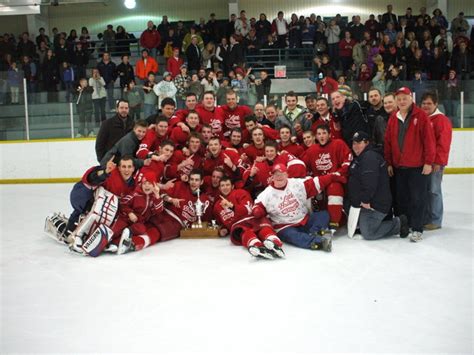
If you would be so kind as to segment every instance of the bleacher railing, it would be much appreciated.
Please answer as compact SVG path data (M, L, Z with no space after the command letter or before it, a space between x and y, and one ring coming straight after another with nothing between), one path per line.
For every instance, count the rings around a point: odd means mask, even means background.
M53 92L42 91L42 83L30 83L23 79L23 73L19 72L21 79L19 86L12 86L5 71L0 73L0 141L64 138L77 138L87 136L94 136L98 131L100 124L100 120L96 121L93 111L87 125L87 133L79 132L80 124L76 104L77 96L73 93L67 91L58 84L58 90ZM444 89L447 81L428 81L426 89L437 89L440 99L440 110L448 115L452 121L454 128L474 128L474 79L460 82L461 89L455 97L447 95ZM355 97L360 100L367 99L367 90L371 86L364 82L347 82L352 89ZM264 102L274 102L280 107L284 107L284 94L275 94L271 93L269 97L265 97ZM117 85L114 89L114 100L121 98L122 94L121 90ZM304 96L312 92L300 92L296 86L293 90L300 96L300 100L304 103ZM109 103L106 103L106 117L116 114L109 109ZM405 85L411 88L411 82L398 82L399 86ZM416 102L420 99L421 93L416 91ZM143 109L140 115L143 119Z

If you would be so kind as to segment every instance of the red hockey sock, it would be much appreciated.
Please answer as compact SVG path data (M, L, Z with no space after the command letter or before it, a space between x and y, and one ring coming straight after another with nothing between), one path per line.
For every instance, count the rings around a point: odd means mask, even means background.
M282 247L282 245L283 245L281 241L277 236L274 230L270 227L263 227L258 233L259 239L263 241L267 239L271 240L276 246Z
M330 216L330 222L336 223L340 224L342 217L342 204L331 204L331 197L333 197L334 196L329 196L328 203L328 212ZM342 199L342 196L338 198Z
M242 234L242 245L246 247L247 248L250 246L254 245L257 246L261 246L262 244L260 240L258 240L256 234L250 229L246 229Z

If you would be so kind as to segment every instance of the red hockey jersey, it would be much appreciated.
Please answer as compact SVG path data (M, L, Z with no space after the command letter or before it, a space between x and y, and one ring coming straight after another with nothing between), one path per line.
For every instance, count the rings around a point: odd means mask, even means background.
M220 197L215 201L213 212L218 224L225 227L229 231L231 231L233 226L238 223L245 219L250 219L254 218L252 215L252 209L253 203L252 199L250 195L246 190L240 189L234 189L225 198L232 203L234 207L232 209L228 208L223 208L220 202L222 201L222 197Z
M208 111L202 104L198 104L195 109L199 116L201 125L207 124L211 126L212 133L216 136L223 137L224 130L223 129L224 122L222 118L217 116L218 108L214 108L212 111Z
M138 149L136 153L137 158L144 160L147 159L149 154L154 152L158 149L160 145L163 140L167 139L167 137L159 137L157 134L155 129L148 129L145 136L141 142Z
M193 165L178 167L180 163L189 158L183 154L182 150L175 150L172 156L167 163L165 170L164 177L168 180L175 178L180 180L182 175L188 175L193 169L197 169L201 168L202 164L204 158L199 154L194 154L190 156L193 161Z
M326 145L322 146L319 144L315 144L306 150L302 159L303 160L312 176L320 176L335 172L339 172L343 176L347 177L351 161L352 161L352 153L343 140L336 139L334 140L330 140Z
M245 127L244 118L252 114L252 110L247 106L243 105L239 105L232 110L226 105L222 105L224 106L219 106L216 110L216 118L220 120L223 124L224 137L228 137L230 135L230 131L234 128L239 128L243 129Z
M121 215L128 220L128 213L134 213L138 218L138 223L143 223L147 221L151 216L159 214L163 211L163 200L160 198L156 198L156 196L152 193L148 195L143 192L140 185L135 188L135 191L132 193L127 195L120 199L119 210L120 215Z

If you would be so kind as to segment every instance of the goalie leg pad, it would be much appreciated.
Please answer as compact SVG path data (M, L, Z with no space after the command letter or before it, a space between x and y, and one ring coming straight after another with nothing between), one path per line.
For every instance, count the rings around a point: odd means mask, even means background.
M92 257L96 257L100 255L104 249L105 249L113 235L113 233L111 229L105 225L101 224L83 243L82 246L82 250L88 255Z

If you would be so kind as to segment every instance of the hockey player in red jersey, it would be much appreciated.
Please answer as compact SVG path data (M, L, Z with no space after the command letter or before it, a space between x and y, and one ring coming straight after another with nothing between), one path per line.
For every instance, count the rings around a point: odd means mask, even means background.
M201 171L197 170L193 170L190 174L188 183L181 181L176 182L172 188L163 191L163 200L166 202L164 212L160 218L160 222L157 226L160 232L162 241L179 237L181 229L189 227L197 221L195 205L199 190L200 196L200 200L204 208L202 220L209 221L212 212L210 207L211 203L208 196L204 193L201 193L201 189L203 182L203 175Z
M219 117L217 115L218 110L215 106L215 99L213 91L208 91L204 93L201 104L197 105L195 110L199 114L201 125L209 125L211 128L213 136L223 137L223 127L224 121Z
M204 176L204 181L202 189L206 194L209 198L213 206L219 196L220 192L219 191L219 185L220 181L224 176L224 170L220 167L216 167L212 172L211 176Z
M237 127L243 129L245 125L244 120L245 117L252 114L252 110L248 106L242 105L238 105L237 100L237 94L233 90L229 90L226 94L226 105L220 106L216 109L216 118L222 122L223 122L223 126L224 136L227 139L230 134L230 130Z
M331 238L324 236L321 232L327 229L329 221L329 216L326 211L310 213L307 206L307 199L315 196L323 190L330 183L339 179L337 174L311 178L297 179L289 179L287 169L284 164L275 164L272 169L272 179L271 184L256 198L253 210L253 215L258 218L267 215L281 240L299 247L316 250L320 249L331 252L332 246Z
M302 146L305 150L305 151L310 147L316 142L315 135L312 131L305 131L304 133L303 131L302 140L303 142Z
M195 93L187 93L186 95L185 104L185 108L183 109L177 110L173 116L169 121L169 129L173 129L176 126L181 124L179 123L184 123L186 118L190 111L192 111L196 109L197 103L197 97Z
M156 226L160 223L158 216L163 210L163 202L160 196L160 189L156 182L156 176L151 172L147 172L142 177L141 183L137 186L133 192L121 198L119 206L119 216L112 228L113 234L111 243L117 246L117 254L122 254L128 251L140 250L156 243L160 238L160 234Z
M162 116L158 116L155 126L155 128L149 128L138 149L136 153L137 158L141 159L145 159L149 158L153 155L154 151L158 149L162 141L168 138L168 119Z
M251 138L252 138L250 133L254 128L258 127L262 128L264 135L264 139L276 140L280 139L280 135L278 131L269 127L269 126L258 124L257 116L251 115L244 118L245 128L242 132L242 143L251 143Z
M189 137L190 133L199 132L201 128L199 123L200 121L198 113L195 111L189 111L189 112L185 119L185 123L182 125L175 126L171 131L170 135L170 139L175 143L175 147L178 149L182 148L186 143Z
M205 175L210 175L214 169L214 168L219 167L223 168L226 175L231 177L234 181L240 178L241 172L239 167L240 163L240 158L236 152L231 149L227 149L223 150L219 137L213 137L209 142L208 146L209 156L204 160L203 165L203 170Z
M265 150L265 138L263 128L255 126L250 132L251 138L251 143L243 150L243 154L240 156L245 163L252 164L255 162L259 162L264 160Z
M202 154L202 143L201 134L193 132L189 136L186 149L179 150L175 149L165 168L165 179L176 179L187 182L189 178L189 174L192 170L201 168L204 157Z
M259 162L255 162L252 166L243 173L243 180L246 188L248 188L252 191L254 196L256 196L271 183L271 175L272 167L276 164L284 164L288 170L288 176L291 178L301 178L306 177L306 167L304 162L289 154L287 152L279 153L277 149L278 145L275 141L267 141L265 144L265 159Z
M139 173L137 179L140 183L142 175L148 172L152 172L156 178L156 182L158 182L160 188L166 188L161 183L162 180L165 174L165 168L168 162L172 156L175 149L174 146L174 142L170 140L165 140L161 142L161 143L157 152L154 152L151 156L151 162L149 166L145 166L141 168Z
M222 145L226 148L233 149L241 156L244 152L244 148L242 140L242 130L239 128L236 128L232 129L229 137L229 141L221 141ZM246 147L249 144L245 144Z
M280 141L279 150L281 151L285 151L298 158L300 158L303 154L305 150L299 144L291 142L291 129L287 126L283 126L279 129Z
M344 190L344 185L346 182L351 161L352 161L352 153L343 140L339 139L331 139L329 126L324 124L317 127L316 134L316 138L319 144L316 144L307 149L302 160L303 160L312 176L322 176L335 173L337 172L341 177L340 181L330 183L324 190L327 196L327 207L330 217L331 226L337 228L341 224L342 217Z
M234 189L234 186L230 178L225 177L220 180L219 187L220 195L214 206L214 215L221 226L219 232L221 236L230 235L232 243L236 245L243 245L249 252L252 256L273 259L274 256L279 257L284 257L284 253L282 249L282 242L277 236L275 231L272 227L270 221L264 216L257 218L252 215L252 199L250 195L246 190L240 189Z

